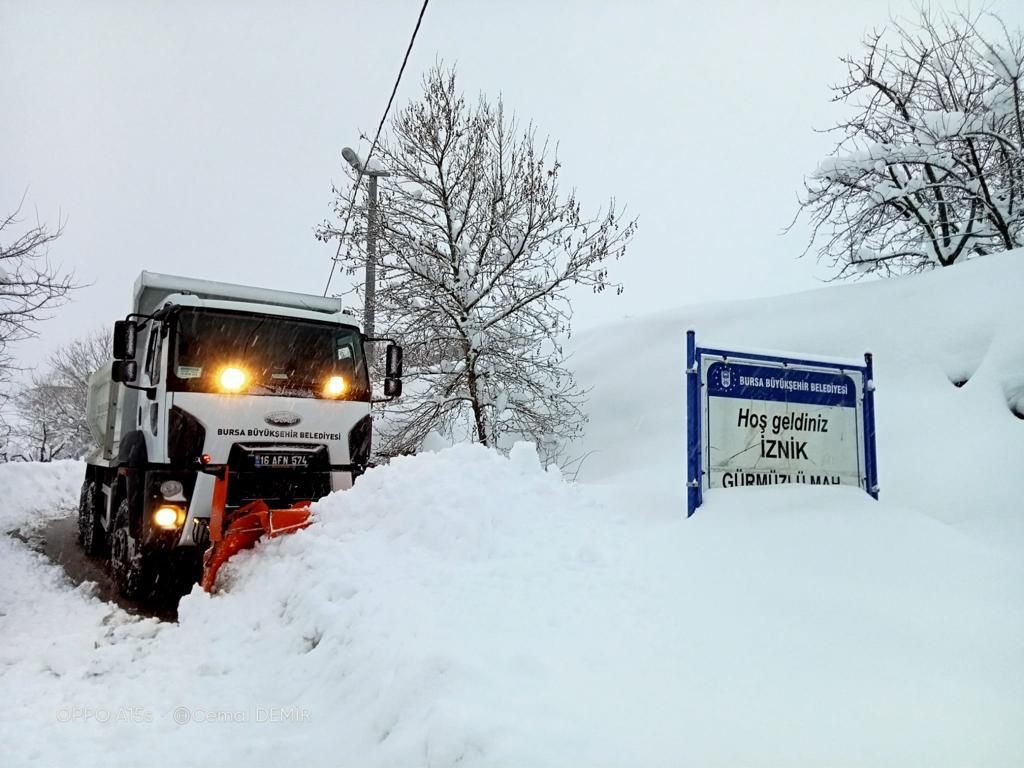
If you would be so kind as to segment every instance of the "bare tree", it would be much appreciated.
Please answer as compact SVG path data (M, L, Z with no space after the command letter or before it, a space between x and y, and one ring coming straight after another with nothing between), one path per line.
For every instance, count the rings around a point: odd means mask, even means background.
M12 343L33 336L38 322L49 316L49 312L63 303L74 286L72 276L49 263L48 248L62 233L62 226L52 229L37 221L27 227L22 227L23 198L17 209L5 218L0 218L0 456L8 454L6 445L11 429L2 416L10 398L7 388L14 367L10 349Z
M483 95L471 106L457 88L455 71L436 66L423 77L423 95L395 116L377 154L391 176L381 179L377 301L377 325L402 341L410 353L406 395L389 410L381 430L386 454L415 451L429 432L469 438L490 446L500 445L503 436L531 438L551 458L560 442L577 434L584 421L584 394L564 365L563 340L571 333L571 290L581 286L596 292L622 288L609 280L607 263L623 256L636 222L621 220L614 202L594 216L585 215L574 192L565 193L558 187L561 168L554 148L537 138L533 125L522 126L505 114L501 100L491 104ZM357 227L346 262L351 273L363 265L362 233ZM323 239L340 235L329 223L318 232ZM342 213L348 203L339 195L337 210Z
M17 416L12 425L12 442L17 448L19 456L47 462L56 458L78 458L89 452L93 445L88 425L86 409L89 377L110 359L111 335L110 330L102 330L71 341L54 351L44 367L32 375L31 385L13 397Z
M14 461L26 461L51 462L59 458L67 458L64 454L66 443L60 441L60 437L52 432L47 421L43 420L31 425L39 430L35 433L30 433L28 429L14 428L13 451L6 454L8 459Z
M868 35L862 53L844 58L848 73L846 81L833 87L833 101L852 106L852 116L832 129L841 136L834 151L806 181L800 204L814 227L808 250L816 250L819 260L834 265L840 278L854 271L889 274L919 271L1021 246L1024 240L1024 37L994 17L951 16L923 10L914 24L893 21L888 29ZM996 31L991 35L981 31L984 22Z

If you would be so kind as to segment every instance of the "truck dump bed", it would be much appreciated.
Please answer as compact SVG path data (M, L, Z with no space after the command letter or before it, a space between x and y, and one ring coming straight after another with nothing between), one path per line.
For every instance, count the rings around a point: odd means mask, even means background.
M87 421L90 432L105 461L110 459L117 443L117 396L120 385L113 382L111 376L112 362L108 362L91 375L88 381L87 406Z

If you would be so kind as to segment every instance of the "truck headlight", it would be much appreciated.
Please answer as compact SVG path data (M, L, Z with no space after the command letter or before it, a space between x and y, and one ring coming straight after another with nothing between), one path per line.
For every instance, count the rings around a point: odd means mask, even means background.
M327 381L324 388L324 394L329 397L337 397L344 394L347 389L347 384L344 378L340 376L331 376Z
M177 528L184 522L185 514L184 510L180 507L166 506L160 506L153 512L152 519L155 526L164 530L173 530Z
M218 376L218 381L220 389L225 392L232 393L240 392L246 384L248 376L242 368L228 366L222 369Z

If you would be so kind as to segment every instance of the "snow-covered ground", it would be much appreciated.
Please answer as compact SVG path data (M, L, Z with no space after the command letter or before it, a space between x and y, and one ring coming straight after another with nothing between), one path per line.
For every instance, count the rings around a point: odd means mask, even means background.
M778 299L694 308L610 325L579 338L575 366L592 391L592 415L577 484L541 467L527 445L507 459L470 445L398 460L317 505L317 525L239 556L224 572L228 586L214 598L195 591L181 603L178 625L136 619L63 581L60 571L13 538L0 536L0 739L3 765L390 766L394 765L649 766L1015 766L1024 764L1024 532L1019 501L1024 491L1024 424L1007 407L1024 386L1024 255L1016 253L910 280L839 287ZM708 342L852 356L869 349L876 354L881 502L850 488L782 487L713 491L696 517L684 519L683 331L689 326ZM0 466L0 488L14 489L0 515L4 531L77 498L78 465Z

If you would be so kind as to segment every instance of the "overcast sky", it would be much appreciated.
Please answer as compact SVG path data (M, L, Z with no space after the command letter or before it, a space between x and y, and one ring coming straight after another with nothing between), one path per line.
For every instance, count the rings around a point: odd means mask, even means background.
M128 313L132 283L143 269L316 293L323 291L334 247L314 240L313 227L329 213L331 182L342 182L340 149L377 126L419 9L420 0L400 2L62 2L0 0L0 209L11 210L27 189L29 203L46 222L66 218L66 232L50 253L88 285L18 353L32 363L58 343ZM890 12L909 13L912 4L879 0L738 0L715 2L432 0L399 92L399 106L417 94L421 73L439 58L457 65L466 92L503 93L507 105L561 143L562 177L594 208L613 195L640 219L631 251L612 273L627 286L623 296L583 297L578 305L577 327L682 304L787 292L815 287L827 273L800 255L807 230L779 234L794 214L801 180L829 150L830 139L812 132L837 116L827 86L843 76L838 56L856 48L865 29L884 23ZM1017 2L997 1L990 6L1016 25L1024 14Z

